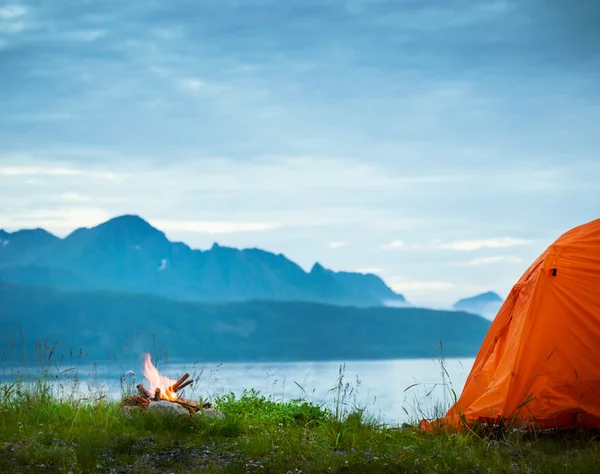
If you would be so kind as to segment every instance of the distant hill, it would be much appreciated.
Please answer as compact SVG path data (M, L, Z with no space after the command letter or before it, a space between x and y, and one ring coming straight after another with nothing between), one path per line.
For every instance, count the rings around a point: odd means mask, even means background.
M445 357L474 357L491 323L481 317L463 312L440 311L416 308L391 308L383 307L361 308L302 302L281 302L253 301L234 303L179 302L152 296L100 291L73 292L0 283L0 350L7 354L4 360L14 365L23 359L22 334L29 362L39 363L37 352L48 354L53 346L53 360L68 363L76 360L81 351L87 361L138 359L142 352L162 348L172 357L206 362L328 360L410 358L431 358L440 356L440 340Z
M277 255L260 249L237 249L215 245L207 251L194 250L182 243L169 241L163 233L138 216L124 215L110 220L96 227L77 229L62 240L41 229L11 233L0 231L0 281L70 290L105 290L144 293L178 300L226 302L251 300L255 299L279 301L311 301L345 305L366 306L380 305L388 301L403 303L405 297L394 292L376 275L345 272L334 272L316 264L309 273L281 254Z
M458 311L464 311L480 315L485 317L488 319L493 319L502 305L504 300L497 294L491 291L468 298L462 299L455 303L452 308Z

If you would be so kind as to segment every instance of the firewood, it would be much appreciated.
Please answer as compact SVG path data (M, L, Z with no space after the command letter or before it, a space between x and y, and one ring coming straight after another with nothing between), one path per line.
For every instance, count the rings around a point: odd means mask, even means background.
M173 384L169 387L168 386L168 391L170 391L174 393L178 391L179 390L179 386L189 377L189 373L185 373L184 375Z
M152 399L153 397L151 393L140 383L136 387L142 396L148 399Z
M193 380L190 380L178 386L175 391L176 392L183 390L186 387L192 384L193 382Z
M179 405L189 410L189 411L196 412L200 409L198 405L196 404L190 404L180 400L171 400L171 402Z
M183 398L179 398L176 400L187 405L195 407L199 407L200 405L199 403L193 400L191 400Z
M140 395L134 395L133 398L139 405L146 406L149 404L149 399L146 398Z
M154 399L154 401L160 401L161 395L161 390L158 386L155 390Z
M127 396L123 398L120 403L123 406L127 406L138 405L139 403L139 401L134 397L136 396Z

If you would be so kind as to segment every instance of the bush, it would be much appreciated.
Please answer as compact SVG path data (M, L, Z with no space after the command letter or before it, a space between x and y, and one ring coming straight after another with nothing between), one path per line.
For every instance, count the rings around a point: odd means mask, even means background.
M261 422L286 425L294 424L303 425L310 423L327 421L331 416L329 410L306 400L296 399L284 402L265 397L255 390L245 390L241 397L237 398L233 393L215 399L215 406L227 416L247 419L251 418Z

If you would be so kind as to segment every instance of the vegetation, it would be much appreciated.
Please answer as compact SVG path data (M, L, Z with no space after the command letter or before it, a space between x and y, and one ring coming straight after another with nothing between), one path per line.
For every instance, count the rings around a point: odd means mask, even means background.
M503 429L495 431L423 433L413 426L386 426L365 416L364 408L353 404L353 386L345 381L341 370L340 377L332 390L333 405L316 404L305 399L284 401L250 390L239 396L231 394L213 399L215 407L226 415L224 419L207 419L199 415L177 418L160 417L149 413L124 413L117 402L108 400L100 391L80 397L60 380L59 385L65 389L59 397L55 390L57 381L42 377L29 384L20 379L0 386L0 472L131 472L135 473L216 472L426 472L524 472L533 473L594 472L600 459L600 446L595 433L585 432L558 433L527 433ZM122 391L126 394L133 388L125 384Z
M55 289L29 287L0 282L0 326L2 330L0 341L0 356L4 350L10 357L11 341L27 349L30 361L36 357L35 342L41 340L54 347L55 360L71 357L70 347L84 347L90 361L138 359L141 348L153 345L153 335L158 335L166 351L185 359L197 359L205 362L337 360L417 358L437 357L439 340L444 340L444 350L447 357L475 357L491 322L474 314L413 308L372 307L362 308L303 302L252 301L223 304L174 301L153 296L112 292L63 292Z

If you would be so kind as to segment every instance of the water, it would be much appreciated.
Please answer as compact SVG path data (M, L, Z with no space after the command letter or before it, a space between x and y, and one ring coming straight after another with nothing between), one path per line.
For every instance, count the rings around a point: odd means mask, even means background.
M393 424L413 421L432 414L437 406L448 407L456 396L460 393L475 359L447 359L441 364L439 360L431 359L372 361L331 362L191 364L159 361L155 363L161 373L175 380L187 371L195 381L192 391L186 389L185 397L210 400L217 396L232 392L239 396L246 389L254 389L277 400L302 398L331 407L335 405L339 392L338 387L341 376L342 386L346 388L345 407L351 409L353 405L366 409L366 413L384 423ZM100 393L118 401L123 392L123 387L135 387L136 383L145 382L141 363L137 366L124 366L114 363L101 364L76 368L62 367L48 367L47 371L59 395L68 395L72 392L75 380L77 396L93 398ZM18 375L35 374L35 371L20 368L0 368L0 382L10 382Z

